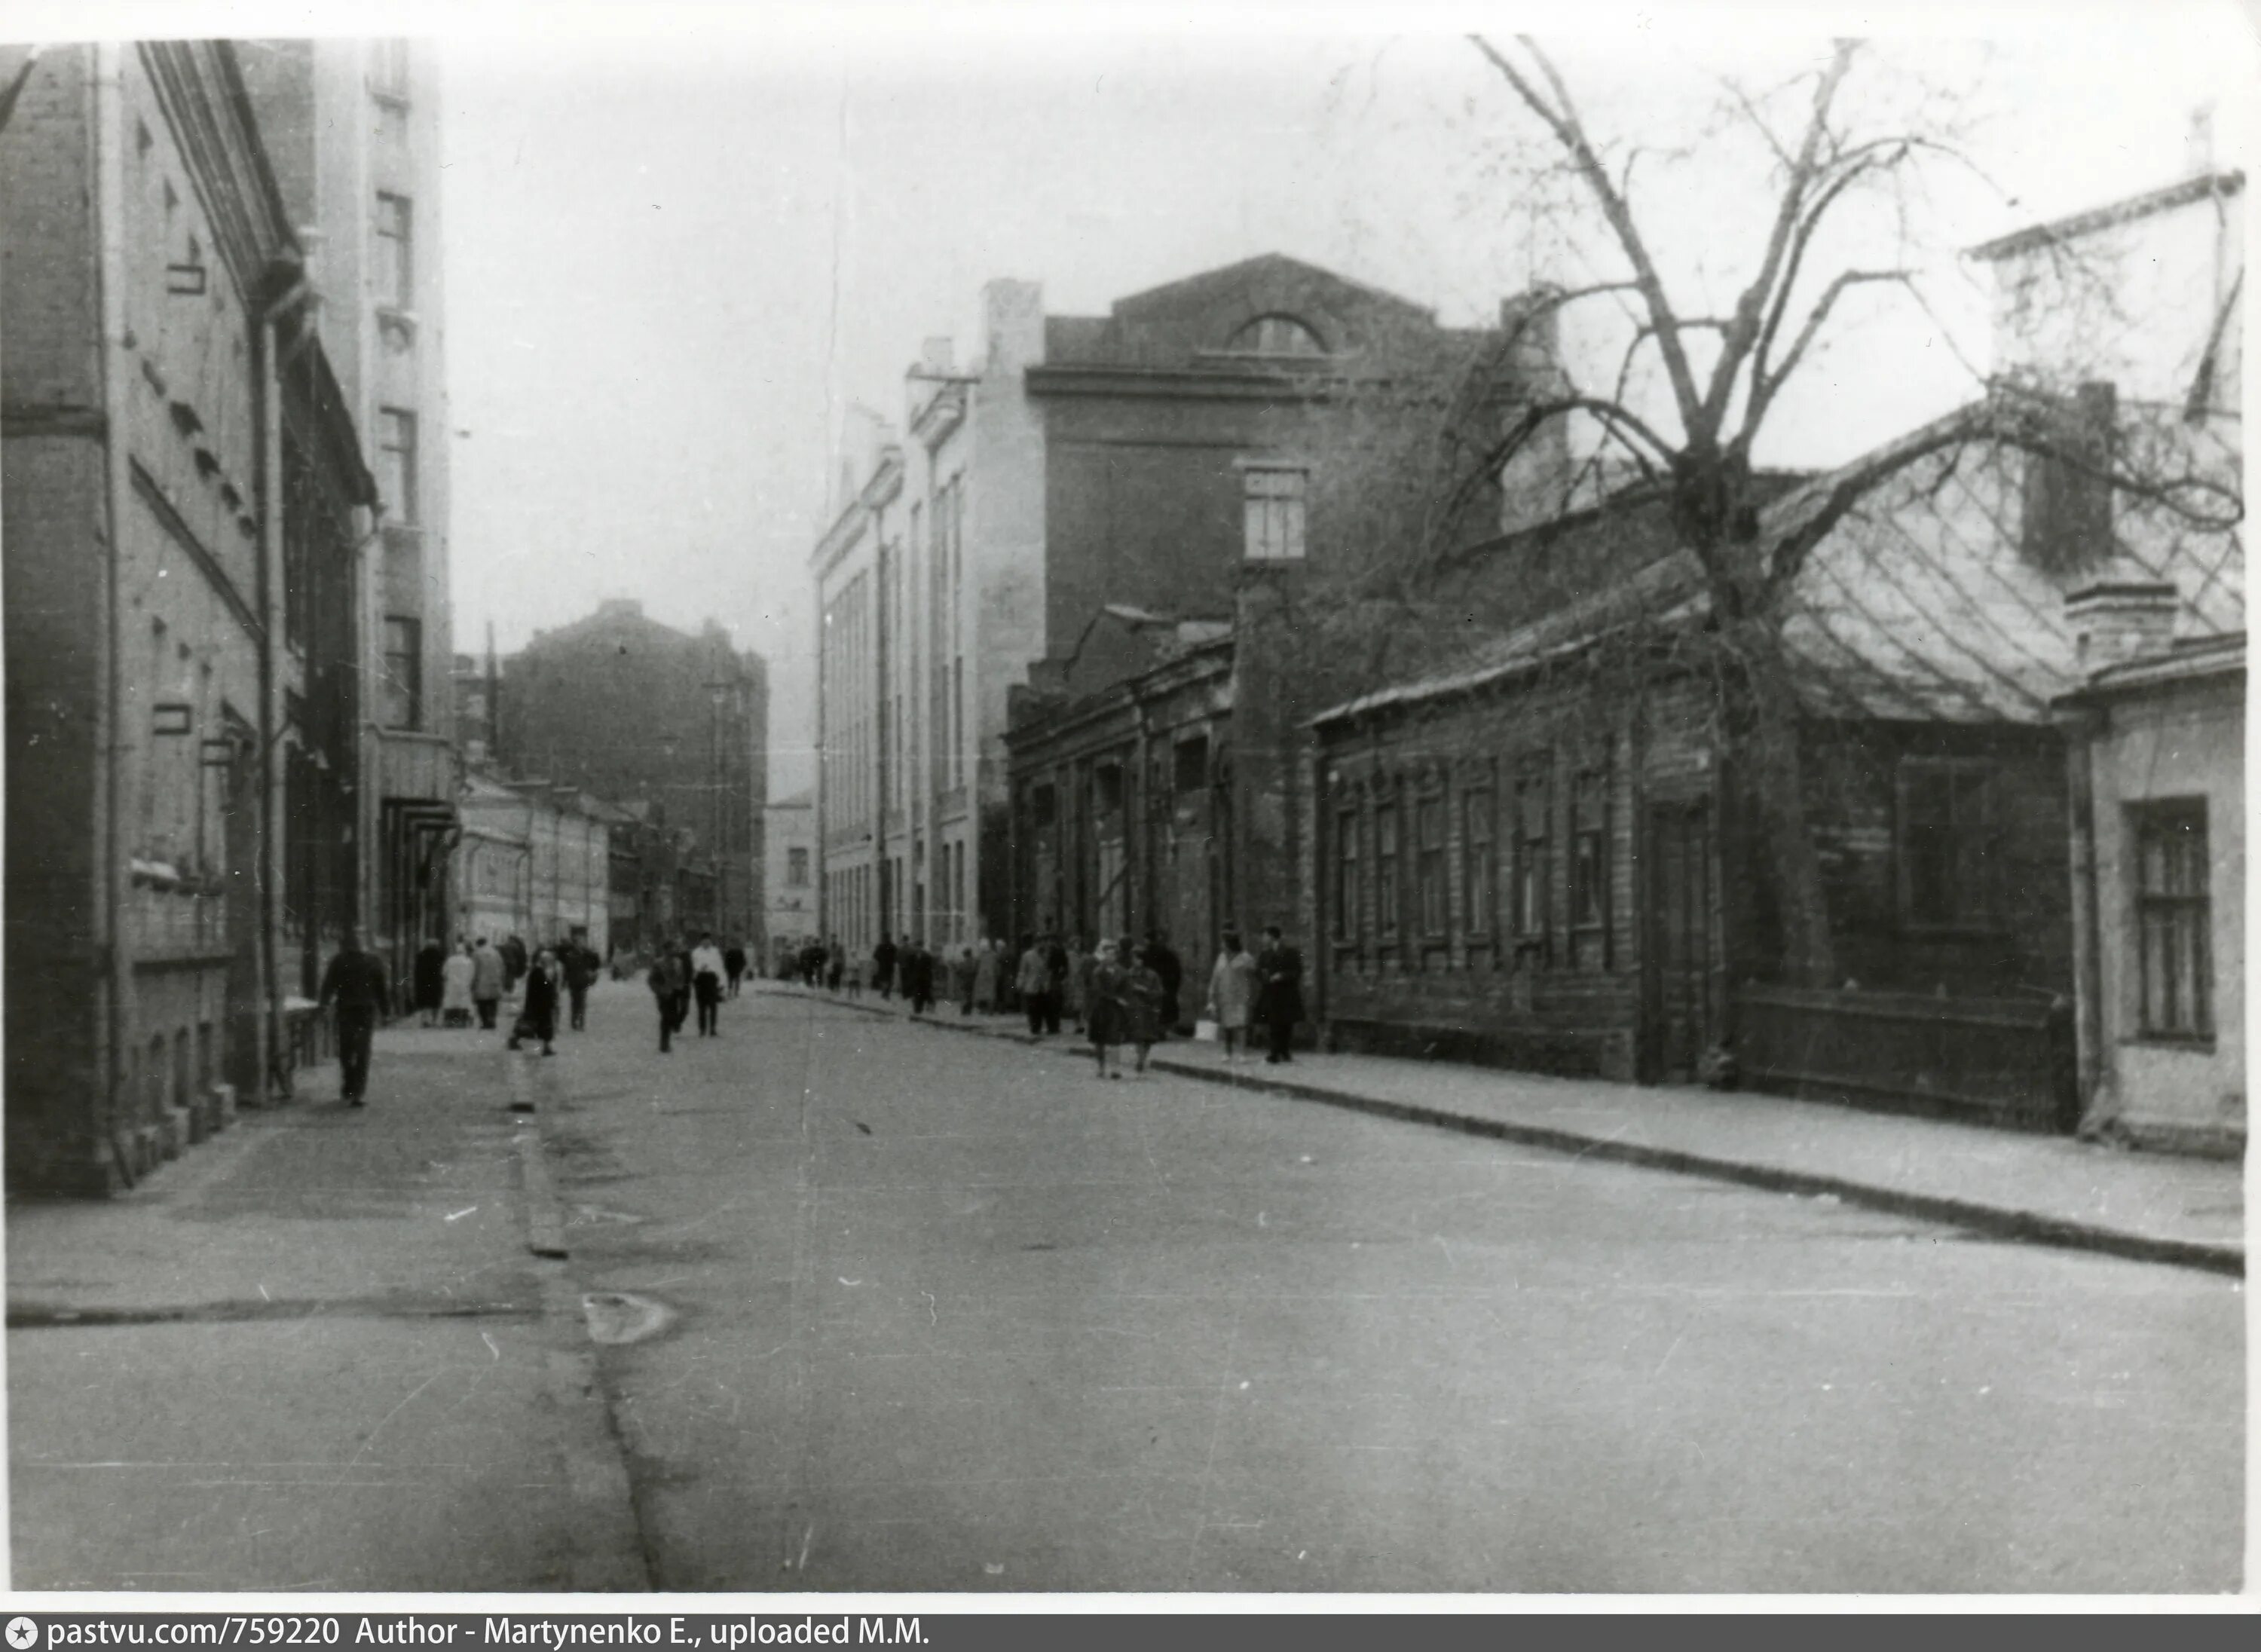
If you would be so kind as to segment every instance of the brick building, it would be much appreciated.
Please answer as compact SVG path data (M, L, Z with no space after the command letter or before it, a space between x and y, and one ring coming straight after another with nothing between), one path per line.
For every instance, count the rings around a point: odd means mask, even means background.
M253 118L238 51L225 43L166 42L51 49L32 67L0 140L0 184L11 229L0 256L0 334L6 344L0 473L7 593L7 1140L11 1184L98 1193L131 1181L224 1117L228 1093L261 1097L273 999L312 988L325 953L360 914L353 830L361 707L355 558L377 497L346 397L315 321L306 253ZM24 53L3 48L0 79L13 81Z
M679 631L648 618L635 600L609 600L586 619L536 636L521 651L499 662L498 703L485 707L496 743L489 755L513 774L578 788L633 812L658 830L646 839L671 863L652 874L667 886L671 923L738 937L758 949L764 923L762 837L766 787L767 670L759 654L736 650L726 632L712 621L698 635Z
M370 664L359 722L358 788L353 799L357 888L364 938L406 990L416 951L448 928L447 841L455 822L456 766L449 668L452 652L448 523L449 457L441 248L438 44L431 40L331 39L244 42L235 47L291 222L321 227L310 255L310 277L321 296L318 323L342 395L363 440L377 484L377 535L356 563L355 652Z
M962 370L943 341L909 373L904 435L868 427L835 496L836 517L811 558L821 599L819 848L826 930L862 948L885 930L946 945L1031 928L1037 895L1015 883L1033 862L1015 844L1015 783L1007 737L1021 689L1045 702L1109 686L1086 645L1109 607L1182 621L1244 624L1349 549L1348 520L1313 507L1334 458L1362 440L1360 405L1387 388L1488 363L1509 384L1532 367L1527 354L1501 361L1501 332L1446 328L1421 307L1285 257L1263 256L1122 299L1103 317L1045 316L1035 285L1000 281L985 289L986 334L980 359ZM1241 697L1235 763L1252 806L1235 817L1249 868L1288 865L1296 811L1286 805L1301 680L1274 672L1264 692ZM1269 657L1243 649L1237 678L1253 683ZM1071 889L1100 888L1078 870ZM1096 908L1061 920L1097 922Z
M612 946L613 832L621 813L578 789L505 779L476 770L465 775L460 796L461 830L453 851L452 885L459 891L451 934L494 941L515 934L531 948L578 939L604 957Z

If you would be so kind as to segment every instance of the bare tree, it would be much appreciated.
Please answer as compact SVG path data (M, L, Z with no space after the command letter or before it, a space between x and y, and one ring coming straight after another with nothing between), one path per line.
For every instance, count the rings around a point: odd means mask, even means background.
M1581 431L1580 462L1559 468L1564 505L1597 496L1665 514L1676 547L1696 565L1707 616L1698 643L1733 708L1719 719L1755 812L1791 980L1828 985L1837 973L1820 864L1806 818L1798 689L1784 633L1792 590L1815 549L1886 485L1967 450L2025 454L2091 477L2183 525L2228 535L2243 517L2236 471L2178 442L2099 440L2069 401L2041 387L1992 384L1958 412L1844 467L1784 507L1769 507L1784 488L1755 464L1754 451L1791 386L1865 289L1927 304L1912 265L1827 263L1826 232L1856 204L1899 189L1925 168L1967 165L1944 131L1861 119L1845 88L1866 58L1861 42L1838 41L1809 70L1763 92L1723 82L1719 118L1757 142L1770 163L1769 209L1723 313L1693 313L1669 291L1631 183L1637 162L1661 144L1609 146L1595 133L1555 61L1528 36L1505 45L1470 37L1537 133L1543 154L1598 226L1615 265L1585 285L1535 293L1453 382L1384 408L1428 416L1425 441L1408 454L1386 448L1402 474L1381 485L1391 552L1360 562L1310 601L1309 632L1339 672L1341 627L1433 637L1461 592L1450 576L1469 559L1471 511L1533 447ZM1619 304L1631 329L1610 384L1578 384L1528 371L1529 336L1576 305ZM1390 648L1373 642L1366 664L1379 667ZM1640 393L1647 378L1662 378L1661 398Z

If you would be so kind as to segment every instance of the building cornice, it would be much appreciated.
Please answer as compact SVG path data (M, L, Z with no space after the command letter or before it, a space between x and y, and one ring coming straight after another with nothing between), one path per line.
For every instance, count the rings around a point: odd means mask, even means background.
M1026 388L1030 396L1191 399L1274 401L1284 399L1318 400L1353 387L1367 391L1387 388L1387 379L1357 378L1338 372L1299 373L1239 367L1145 368L1087 364L1034 365L1024 370Z
M954 381L940 383L922 406L918 409L910 420L910 429L931 454L963 423L966 413L967 393L964 384Z
M1965 256L1984 262L1995 261L2103 230L2144 217L2209 198L2226 198L2242 192L2246 179L2243 170L2208 171L2152 191L2016 231L1968 248Z

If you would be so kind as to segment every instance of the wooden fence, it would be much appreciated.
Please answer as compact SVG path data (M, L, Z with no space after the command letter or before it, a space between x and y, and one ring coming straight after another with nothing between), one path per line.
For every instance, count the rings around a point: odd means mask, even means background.
M2042 997L1984 998L1748 986L1735 994L1738 1066L1743 1084L1758 1090L2041 1131L2070 1132L2079 1122L2073 1023L2069 1002Z

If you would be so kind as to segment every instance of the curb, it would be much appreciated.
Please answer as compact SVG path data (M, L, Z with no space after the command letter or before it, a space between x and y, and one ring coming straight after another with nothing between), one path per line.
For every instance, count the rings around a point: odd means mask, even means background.
M1850 1205L1953 1225L1996 1238L2205 1271L2242 1280L2246 1274L2243 1246L2138 1233L2033 1211L1859 1182L1831 1174L1722 1159L1680 1149L1653 1146L1555 1127L1490 1119L1291 1081L1234 1073L1158 1055L1150 1057L1150 1068L1205 1082L1286 1096L1378 1117L1613 1162L1805 1196L1833 1195ZM1025 1033L930 1017L914 1017L851 1001L822 999L837 1006L895 1020L1027 1045L1037 1042Z

